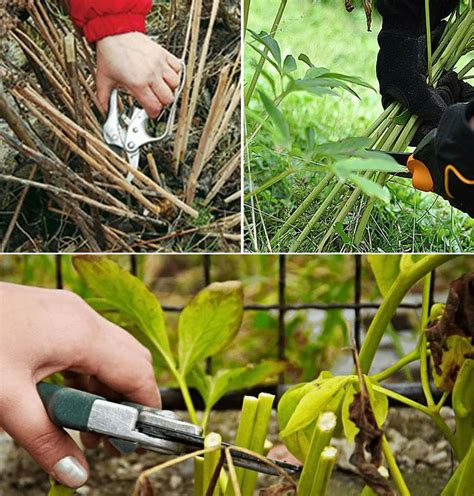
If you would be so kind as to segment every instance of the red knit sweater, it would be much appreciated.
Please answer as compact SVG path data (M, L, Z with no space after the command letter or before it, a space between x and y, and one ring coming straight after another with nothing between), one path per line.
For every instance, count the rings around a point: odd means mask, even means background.
M69 0L71 17L75 25L82 30L88 41L92 43L108 36L136 31L141 32L145 32L145 20L152 7L152 0Z

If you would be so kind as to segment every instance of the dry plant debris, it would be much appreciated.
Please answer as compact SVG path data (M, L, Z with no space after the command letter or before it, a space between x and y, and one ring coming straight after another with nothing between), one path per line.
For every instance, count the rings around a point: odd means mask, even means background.
M131 169L128 163L104 144L101 134L102 120L95 95L94 70L94 51L73 27L67 15L65 1L31 1L0 2L2 51L0 66L3 84L0 88L0 116L9 126L0 125L0 139L17 152L15 164L0 168L0 180L4 191L0 205L0 225L1 251L221 251L240 251L240 195L240 7L231 0L200 0L172 1L158 4L148 18L148 32L173 53L181 54L186 47L187 78L179 108L173 139L149 147L131 184L124 179Z

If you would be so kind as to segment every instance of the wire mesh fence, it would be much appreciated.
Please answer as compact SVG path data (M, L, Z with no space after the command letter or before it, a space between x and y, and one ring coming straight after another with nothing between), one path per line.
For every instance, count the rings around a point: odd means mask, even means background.
M291 311L317 310L326 311L339 309L353 312L352 326L356 347L359 348L363 340L362 315L363 310L376 310L380 307L381 303L365 301L362 296L362 255L349 255L353 260L353 300L349 302L321 303L323 302L288 303L287 294L287 255L278 255L278 277L277 302L273 304L249 303L244 306L244 312L256 311L271 312L278 312L278 322L275 334L275 340L277 347L277 358L284 361L287 356L286 321L286 314ZM219 409L240 409L244 394L258 394L258 392L268 392L276 395L278 399L292 384L285 384L285 375L280 373L277 383L273 385L264 385L227 394L214 408ZM386 387L416 401L424 401L424 395L420 385L409 382L386 384ZM179 390L172 388L161 388L164 407L171 409L184 409L185 405ZM212 281L212 275L213 261L220 255L202 255L200 263L202 267L202 287L209 285ZM56 260L56 284L58 288L63 288L61 255L57 255ZM163 312L178 313L182 311L185 305L170 305L162 302ZM399 309L419 310L423 306L421 302L401 302ZM138 275L138 264L136 255L129 255L129 270L134 275ZM197 408L203 408L203 403L197 391L190 391ZM430 296L430 307L433 302L436 273L432 273ZM212 373L213 365L211 357L206 363L206 373ZM435 399L442 397L437 390L432 389ZM393 406L404 406L392 401Z

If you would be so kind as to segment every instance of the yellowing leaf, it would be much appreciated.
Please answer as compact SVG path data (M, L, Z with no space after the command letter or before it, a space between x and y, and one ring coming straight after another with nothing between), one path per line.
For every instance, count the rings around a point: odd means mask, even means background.
M458 335L452 335L446 338L446 349L443 353L442 357L442 361L440 365L441 371L441 375L437 372L436 367L433 367L433 374L435 386L444 391L452 391L458 373L466 359L465 356L473 352L474 348L469 339Z
M115 311L132 324L128 331L151 350L155 361L163 360L169 364L174 364L174 360L172 355L166 330L162 308L158 300L142 281L125 270L108 258L95 256L76 256L73 260L74 267L85 282L96 298L92 299L90 303L97 303L97 311L103 310L106 317L108 311Z
M349 379L347 376L338 377L340 376L326 380L319 386L314 386L302 397L288 421L285 427L281 432L281 436L285 437L305 427L315 420L330 401L344 386Z
M178 355L180 371L184 377L197 362L217 353L227 346L234 338L240 327L243 314L243 292L242 285L238 280L220 283L213 283L198 293L186 306L180 314L178 327L179 337Z

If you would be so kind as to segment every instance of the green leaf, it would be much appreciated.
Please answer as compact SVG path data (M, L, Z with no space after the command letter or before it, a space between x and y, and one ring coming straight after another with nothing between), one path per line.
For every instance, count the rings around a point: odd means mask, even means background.
M398 125L405 126L408 122L411 116L411 112L407 109L402 112L402 113L398 115L394 118L394 122Z
M250 47L260 55L268 62L280 73L281 70L278 64L270 57L266 51L252 44L249 44Z
M334 165L336 172L342 175L346 175L352 172L362 172L371 171L389 173L406 172L406 168L396 163L396 162L393 158L386 154L374 152L369 152L369 155L364 157L353 157L347 158L337 161Z
M343 224L340 222L336 222L338 223L334 224L334 229L336 232L340 237L345 245L350 245L351 241L349 237L344 230Z
M278 42L268 33L262 30L259 34L249 29L254 39L261 43L269 50L278 66L281 67L281 51Z
M285 58L283 65L283 70L285 74L289 74L292 72L296 71L297 67L295 58L291 55L287 55Z
M206 376L207 382L207 394L204 396L201 392L205 390L204 383L201 373L194 374L198 366L192 372L192 382L199 391L205 401L207 409L211 409L227 392L248 388L263 384L266 379L273 377L285 370L286 366L285 362L269 361L265 361L257 365L250 365L233 369L221 370L214 376Z
M386 295L397 278L400 272L400 255L386 255L371 254L367 255L369 263L376 280L377 285L382 296Z
M322 382L319 386L315 386L301 398L297 406L280 435L284 437L288 436L297 431L304 428L316 419L326 406L347 382L349 378L345 376L340 377L335 377Z
M333 159L341 159L348 156L351 157L365 151L365 149L369 144L369 138L353 137L352 138L348 138L335 142L328 142L317 146L315 152L317 157L321 157Z
M367 88L372 90L376 92L377 90L370 84L361 78L356 76L351 76L343 74L338 73L328 72L324 77L337 79L352 83L353 84Z
M179 364L179 369L184 377L197 362L217 353L231 342L240 328L243 314L243 293L242 284L238 281L229 281L221 283L213 283L199 292L186 306L180 314L178 326L179 340L178 348Z
M311 61L310 59L306 54L302 53L298 56L298 60L302 61L310 67L314 67L314 65Z
M263 92L259 90L258 92L265 108L275 126L279 133L279 137L283 140L284 144L287 145L291 142L291 138L289 126L282 112L278 109L270 98Z
M350 174L349 179L363 192L370 197L374 197L381 200L386 203L389 203L390 199L390 194L387 189L375 182L363 176L356 174Z
M158 362L163 361L172 366L174 365L174 359L171 352L162 309L159 301L143 282L106 257L90 256L76 256L73 260L74 267L90 289L95 297L100 299L100 308L117 312L133 325L128 330L152 352L154 361ZM98 303L97 298L92 301Z
M341 413L344 435L349 442L353 442L355 437L357 434L359 429L356 426L349 418L349 410L352 403L354 399L354 395L358 392L355 385L351 384L348 388L344 396Z

